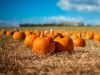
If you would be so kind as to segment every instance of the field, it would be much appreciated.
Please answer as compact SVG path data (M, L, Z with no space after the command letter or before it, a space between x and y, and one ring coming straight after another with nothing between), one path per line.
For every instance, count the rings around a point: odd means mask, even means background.
M44 55L34 55L32 52L32 48L30 47L24 47L23 44L23 40L18 41L20 40L15 41L12 39L12 35L11 37L8 37L4 35L1 39L0 37L0 75L100 75L100 42L97 42L93 40L91 40L84 38L86 42L86 47L75 47L73 52L71 54L67 52L55 53ZM57 27L52 26L48 27L25 27L19 28L17 29L24 30L33 29L31 30L38 29L42 31L45 30L49 29L48 30L52 28L53 29L56 31L58 30L63 31L89 31L100 32L100 27L63 27ZM11 28L6 28L6 30L9 30Z

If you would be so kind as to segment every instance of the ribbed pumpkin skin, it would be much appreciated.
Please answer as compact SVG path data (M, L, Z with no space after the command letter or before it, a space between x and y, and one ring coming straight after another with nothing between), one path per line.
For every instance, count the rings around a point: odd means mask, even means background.
M75 46L78 47L85 47L86 45L86 44L85 40L81 38L78 38L73 40Z
M63 51L72 52L74 48L74 45L72 39L68 37L64 37L64 38L57 37L55 40L55 44L56 48L55 47L55 52L62 52Z
M36 36L31 34L29 35L27 35L24 41L24 46L28 47L26 46L32 46L33 44L33 42L36 38Z
M34 54L47 54L52 52L55 48L55 44L52 38L48 37L38 37L34 40L33 44L33 48L32 49Z
M13 39L16 40L24 39L25 37L25 33L23 32L15 32L13 35Z
M94 36L94 41L96 41L100 42L100 34L98 33L97 32Z

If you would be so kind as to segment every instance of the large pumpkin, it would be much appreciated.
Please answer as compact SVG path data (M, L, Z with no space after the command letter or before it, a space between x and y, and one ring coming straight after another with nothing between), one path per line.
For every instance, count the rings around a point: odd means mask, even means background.
M55 48L56 46L55 51L58 52L67 51L68 52L72 52L74 48L74 46L73 42L71 38L67 36L65 37L61 36L56 38L55 39Z
M24 46L28 47L26 46L32 46L33 45L33 41L36 39L36 35L30 34L31 35L28 34L25 39L24 42Z
M44 37L42 32L41 35L41 36L36 38L33 43L33 50L32 48L33 52L33 53L38 54L47 54L52 52L55 48L55 44L52 38L48 37Z
M78 47L85 47L86 45L86 44L85 40L81 38L81 34L79 34L79 37L74 39L73 40L75 46Z
M26 38L25 37L25 33L24 32L20 32L16 31L18 32L14 32L13 37L14 40L18 40Z

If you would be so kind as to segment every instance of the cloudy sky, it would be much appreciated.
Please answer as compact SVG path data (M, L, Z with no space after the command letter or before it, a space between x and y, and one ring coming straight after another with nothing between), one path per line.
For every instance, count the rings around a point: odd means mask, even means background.
M43 23L41 24L46 23L60 23L68 21L79 22L84 22L86 24L93 24L95 25L100 24L100 0L0 0L0 25L5 25L3 24L10 25L17 25L21 23Z

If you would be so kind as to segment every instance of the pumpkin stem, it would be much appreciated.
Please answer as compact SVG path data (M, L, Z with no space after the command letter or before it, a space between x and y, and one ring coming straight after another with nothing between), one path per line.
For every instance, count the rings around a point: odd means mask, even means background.
M53 33L53 29L50 29L50 33L52 34Z
M57 33L56 36L57 37L63 38L64 37L61 33Z
M18 29L14 28L14 31L20 31Z
M44 33L44 35L47 35L48 34L48 30L45 30Z
M43 37L44 35L44 33L42 33L41 32L40 37Z
M78 34L79 38L81 38L81 33Z

